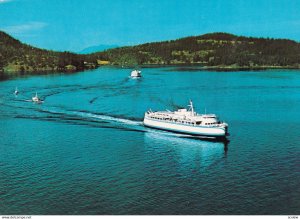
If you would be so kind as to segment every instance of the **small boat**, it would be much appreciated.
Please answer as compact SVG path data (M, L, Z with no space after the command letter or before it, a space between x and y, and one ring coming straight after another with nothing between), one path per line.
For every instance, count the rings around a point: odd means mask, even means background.
M38 103L42 103L43 102L38 96L36 91L36 95L33 97L32 98L32 102Z
M18 88L17 90L17 86L14 92L15 95L18 95L19 93Z
M147 127L185 134L202 137L208 138L221 139L225 139L228 134L228 124L224 122L219 121L218 117L214 114L199 114L195 112L192 101L191 100L188 109L179 109L173 112L171 111L160 111L154 112L150 110L145 113L143 124Z
M134 78L141 78L142 76L141 75L141 71L138 70L134 70L131 72L131 76L129 77Z

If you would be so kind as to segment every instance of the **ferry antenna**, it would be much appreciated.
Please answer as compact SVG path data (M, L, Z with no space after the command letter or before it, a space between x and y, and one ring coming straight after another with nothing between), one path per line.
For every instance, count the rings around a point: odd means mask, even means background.
M194 116L194 109L192 100L190 98L190 106L189 104L192 116Z

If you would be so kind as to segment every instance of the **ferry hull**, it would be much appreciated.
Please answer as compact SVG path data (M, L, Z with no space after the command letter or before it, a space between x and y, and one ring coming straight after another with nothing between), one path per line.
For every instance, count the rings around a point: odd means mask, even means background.
M135 79L141 78L141 76L130 76L130 78Z
M222 138L226 137L226 132L225 128L221 127L203 127L188 125L173 123L171 122L159 121L152 119L151 119L145 117L143 122L145 126L152 128L154 128L168 131L197 136L206 137L218 138Z

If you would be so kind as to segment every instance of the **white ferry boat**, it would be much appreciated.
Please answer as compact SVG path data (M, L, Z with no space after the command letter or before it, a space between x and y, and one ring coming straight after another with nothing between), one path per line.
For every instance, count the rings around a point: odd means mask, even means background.
M32 96L32 102L38 103L42 103L43 102L38 96L36 92L36 94L33 98Z
M141 71L137 70L133 70L131 73L131 76L129 77L134 78L140 78L141 76Z
M228 133L228 123L220 122L215 114L199 114L195 112L192 101L190 101L189 109L180 109L174 112L168 111L160 111L154 112L150 110L145 113L144 120L143 122L145 126L158 129L175 132L186 134L199 136L213 138L225 138Z
M14 92L15 95L18 95L19 93L18 88L17 90L17 86Z

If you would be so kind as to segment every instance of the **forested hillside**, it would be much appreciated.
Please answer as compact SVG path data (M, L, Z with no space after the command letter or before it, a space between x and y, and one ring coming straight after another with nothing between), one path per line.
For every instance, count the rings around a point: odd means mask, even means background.
M205 66L230 66L234 67L243 66L253 67L264 66L274 66L299 68L300 60L300 44L292 40L244 37L237 36L225 33L213 33L199 36L188 37L176 40L143 44L137 46L117 48L95 54L97 58L111 61L114 64L122 65L135 64L141 65L142 64L201 64Z
M24 44L5 33L0 31L0 72L29 72L42 71L64 71L83 70L87 68L96 68L96 60L91 60L90 56L80 55L68 52L58 52L36 48L29 45Z
M221 69L226 68L232 69L247 68L300 68L300 44L294 41L285 39L275 39L261 38L243 37L225 33L214 33L197 36L183 38L175 40L160 42L148 43L140 45L117 48L90 54L78 54L67 52L58 52L36 48L29 45L24 44L5 33L0 31L0 74L12 74L16 72L40 72L75 71L95 68L101 65L107 64L127 66L148 65L166 65L197 64L203 66L203 68L217 68Z

